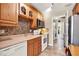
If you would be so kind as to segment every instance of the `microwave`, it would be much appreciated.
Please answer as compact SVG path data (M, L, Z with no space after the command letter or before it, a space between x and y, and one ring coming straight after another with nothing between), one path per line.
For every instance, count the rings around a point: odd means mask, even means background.
M37 28L44 28L45 26L45 25L44 21L43 21L39 19L37 19Z

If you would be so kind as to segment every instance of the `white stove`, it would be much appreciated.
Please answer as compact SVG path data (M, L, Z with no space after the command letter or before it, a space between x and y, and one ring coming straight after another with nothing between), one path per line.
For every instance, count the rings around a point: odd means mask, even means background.
M42 41L41 39L42 43L42 51L44 51L47 46L47 40L48 42L47 34L43 34L42 37Z

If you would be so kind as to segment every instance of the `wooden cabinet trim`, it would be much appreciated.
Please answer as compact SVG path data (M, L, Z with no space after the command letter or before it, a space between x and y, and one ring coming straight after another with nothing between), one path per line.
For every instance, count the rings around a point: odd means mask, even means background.
M12 24L7 24L3 23L5 24L0 24L0 26L7 26L14 27L18 27L18 25Z
M16 24L14 25L18 24L16 22L8 21L0 20L0 23L11 24Z
M15 22L19 22L15 20L13 20L5 19L7 20L3 19L0 19L0 21L6 21Z

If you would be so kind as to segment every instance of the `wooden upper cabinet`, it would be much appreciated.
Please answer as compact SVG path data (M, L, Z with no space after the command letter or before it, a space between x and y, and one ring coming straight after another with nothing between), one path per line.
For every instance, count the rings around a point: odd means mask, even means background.
M38 11L38 18L39 20L43 20L43 18L42 13L41 15Z
M77 4L76 11L78 14L79 12L79 4Z
M27 15L25 14L27 14L26 9L26 5L23 3L19 3L18 6L18 12L19 14L18 15L22 18L23 18L27 19Z
M1 3L0 6L0 24L3 23L1 24L5 23L3 24L10 24L8 25L12 24L11 25L13 24L13 27L15 24L15 27L18 23L18 4L14 3Z
M73 9L73 14L79 14L79 3L76 3Z
M32 20L32 17L29 16L29 12L30 13L29 11L31 11L31 9L27 4L21 3L19 5L18 11L19 9L19 15L20 17L25 19L28 20Z
M26 5L22 3L20 3L19 6L19 14L22 15L26 15L27 14L26 11Z
M38 11L38 19L40 19L40 13Z
M37 27L37 11L34 11L34 27Z
M36 28L37 26L37 22L38 12L36 10L32 9L33 15L33 17L32 28Z

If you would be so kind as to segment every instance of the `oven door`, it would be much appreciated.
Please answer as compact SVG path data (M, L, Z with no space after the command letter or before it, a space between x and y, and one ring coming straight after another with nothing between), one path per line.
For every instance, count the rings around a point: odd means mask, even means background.
M47 35L42 35L42 51L44 51L47 46L47 38L48 40Z

